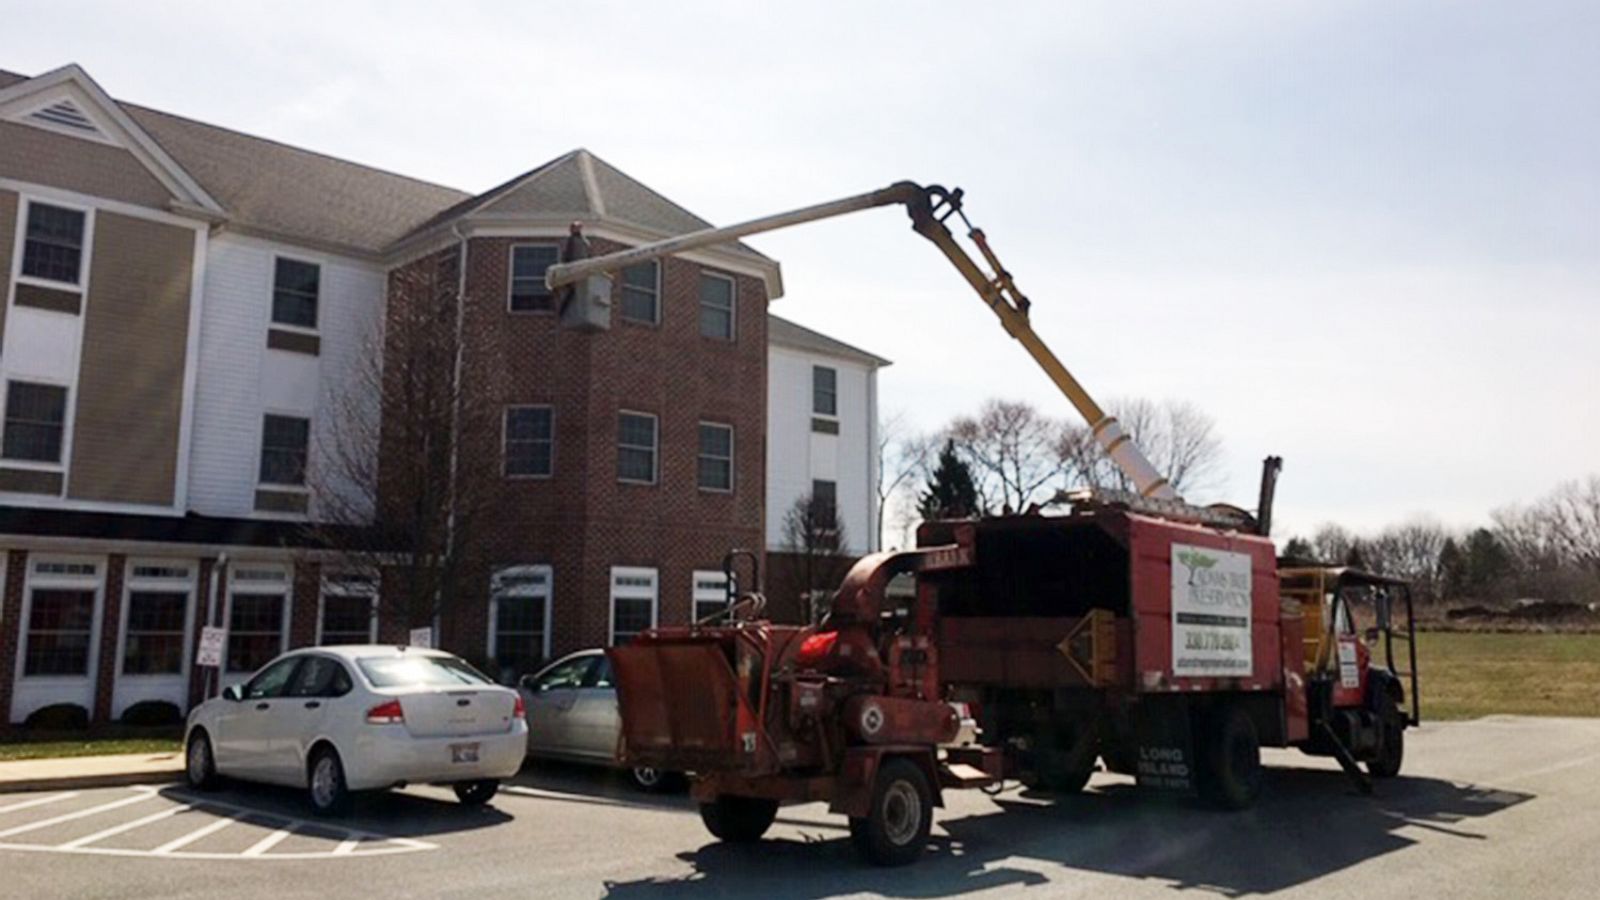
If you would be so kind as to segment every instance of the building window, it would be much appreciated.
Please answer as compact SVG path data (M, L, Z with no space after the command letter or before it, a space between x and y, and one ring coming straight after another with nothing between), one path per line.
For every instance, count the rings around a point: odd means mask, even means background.
M830 522L836 519L837 513L837 486L835 481L827 480L812 480L812 502L817 516L824 522Z
M659 320L659 262L654 260L627 267L622 270L622 284L620 314L623 319L649 324L657 324Z
M321 612L318 643L325 646L334 645L367 644L376 641L378 584L374 575L358 572L334 572L323 575L321 591Z
M261 484L300 486L305 485L309 429L309 419L268 413L264 418L259 477Z
M728 425L700 422L698 436L698 486L705 490L726 492L733 490L733 427Z
M722 571L696 570L693 574L692 608L694 621L698 622L725 611L728 605L727 590L727 577Z
M25 676L84 676L88 674L96 595L94 589L34 588L31 593L24 672Z
M504 433L504 473L509 476L549 477L553 472L553 408L546 406L509 407L505 412Z
M657 418L650 414L622 412L619 416L618 443L618 477L620 481L654 484L656 480L657 434Z
M131 590L128 595L128 606L122 670L124 675L173 675L182 673L186 640L186 622L190 595L187 590Z
M657 603L657 572L654 568L612 567L611 572L611 646L621 646L641 633L655 626Z
M228 570L228 579L233 586L228 604L226 666L227 673L249 673L260 668L284 650L287 631L286 612L288 593L288 571L279 567L256 566Z
M80 285L86 216L84 212L35 202L28 203L28 210L21 275L77 286Z
M320 281L320 268L318 264L278 256L275 261L272 312L272 320L274 324L313 329L317 328Z
M732 340L734 336L735 283L732 278L703 271L700 278L700 331L703 336L725 340Z
M837 416L837 370L831 367L813 366L813 412L818 415L829 416Z
M0 455L9 460L50 463L57 464L61 462L67 391L64 387L11 380L8 385L6 400L3 439Z
M491 595L489 652L498 667L501 681L511 683L519 676L536 670L548 656L548 620L552 589L552 573L549 566L527 565L500 568L491 577Z
M559 249L553 245L519 245L511 248L511 269L509 309L514 312L548 312L554 310L554 299L552 291L546 286L545 277L547 268L559 261Z

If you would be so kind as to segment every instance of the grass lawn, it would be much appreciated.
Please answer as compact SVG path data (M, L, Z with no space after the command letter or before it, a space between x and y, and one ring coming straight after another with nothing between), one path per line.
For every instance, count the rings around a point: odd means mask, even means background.
M1600 634L1525 634L1424 632L1417 635L1422 720L1473 718L1496 713L1557 716L1600 716Z
M181 747L181 738L174 737L79 737L65 740L28 737L0 742L0 762L34 759L119 754L177 752Z

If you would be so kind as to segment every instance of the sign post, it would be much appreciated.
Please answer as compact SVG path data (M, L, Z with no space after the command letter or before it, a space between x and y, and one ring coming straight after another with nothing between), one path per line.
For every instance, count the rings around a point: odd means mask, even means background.
M209 698L213 695L214 681L217 675L217 669L222 665L222 658L227 639L227 632L225 628L208 625L203 627L198 651L196 657L196 665L207 668L205 697Z

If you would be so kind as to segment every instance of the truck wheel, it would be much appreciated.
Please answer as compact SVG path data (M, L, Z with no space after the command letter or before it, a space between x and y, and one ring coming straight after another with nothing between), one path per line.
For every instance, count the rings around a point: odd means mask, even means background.
M1042 737L1045 746L1036 754L1035 763L1038 786L1053 793L1072 794L1082 790L1094 772L1098 747L1093 729L1079 728L1045 733Z
M1254 805L1260 794L1262 783L1259 739L1253 722L1243 708L1231 707L1220 711L1220 715L1210 720L1211 726L1205 736L1199 784L1202 797L1212 804L1228 809L1243 809Z
M1366 763L1369 774L1376 778L1391 778L1397 776L1402 766L1404 751L1404 725L1392 699L1385 695L1379 706L1379 735L1377 754Z
M874 784L871 808L867 817L850 819L851 841L866 860L877 866L900 866L916 860L924 851L931 828L933 805L932 790L922 769L909 760L899 758L886 761L880 768Z
M718 839L732 843L751 843L759 840L774 821L779 803L775 800L725 795L719 795L714 801L700 804L701 817L708 830Z

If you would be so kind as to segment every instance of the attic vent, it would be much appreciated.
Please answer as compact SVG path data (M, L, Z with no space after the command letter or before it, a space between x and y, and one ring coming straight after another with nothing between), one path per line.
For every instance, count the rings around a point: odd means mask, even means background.
M92 134L98 134L99 130L91 120L70 100L64 100L34 112L30 117L44 123Z

